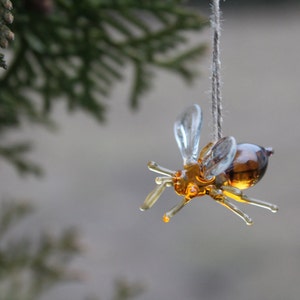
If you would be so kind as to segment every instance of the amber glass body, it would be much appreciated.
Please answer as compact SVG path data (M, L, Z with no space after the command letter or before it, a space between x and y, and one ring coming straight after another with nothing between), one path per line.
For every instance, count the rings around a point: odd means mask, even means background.
M227 180L229 185L237 188L242 190L250 187L256 184L264 175L268 165L268 157L274 152L270 149L261 147L257 145L253 144L243 143L245 144L237 144L237 152L233 161L229 168L225 172Z
M234 160L225 172L217 176L218 185L223 186L229 185L242 190L246 189L256 184L263 176L267 168L268 162L268 157L272 154L272 150L261 147L257 145L244 143L244 144L237 144L237 151ZM184 166L184 170L180 170L175 173L173 177L173 182L174 188L177 194L185 197L186 201L188 201L193 198L209 194L212 187L216 185L216 179L215 177L210 180L204 179L201 170L201 157L198 163Z

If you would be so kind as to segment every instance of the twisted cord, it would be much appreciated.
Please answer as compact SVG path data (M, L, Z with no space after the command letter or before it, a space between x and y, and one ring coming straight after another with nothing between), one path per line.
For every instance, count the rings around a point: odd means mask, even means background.
M213 43L212 66L212 109L213 133L213 137L215 141L222 137L222 106L221 83L221 72L220 49L220 39L221 31L220 18L221 14L220 9L219 0L213 0L212 6L212 10L211 23L213 30Z

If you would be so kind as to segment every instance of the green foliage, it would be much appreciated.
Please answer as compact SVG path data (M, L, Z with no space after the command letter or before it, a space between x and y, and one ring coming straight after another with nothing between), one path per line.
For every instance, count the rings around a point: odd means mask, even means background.
M6 69L7 67L4 57L4 54L0 53L0 67Z
M25 142L21 143L17 143L7 146L1 146L0 144L0 155L3 158L12 165L13 165L20 175L23 175L29 173L39 176L42 175L42 171L40 167L34 163L29 161L28 160L24 158L24 155L31 150L31 146L29 142Z
M117 279L115 283L115 293L113 297L112 296L112 300L125 300L132 299L140 295L143 290L143 287L138 283L132 284L128 283L128 281L124 279Z
M205 19L196 14L176 5L177 1L104 1L88 0L84 1L56 0L53 13L43 14L29 13L21 0L16 6L16 20L14 24L14 29L19 38L16 42L15 60L11 66L16 68L16 72L8 72L3 79L6 90L15 89L12 98L18 99L22 98L28 103L28 107L32 107L32 100L24 95L24 89L31 89L42 97L44 113L51 110L52 102L60 96L65 96L70 109L80 108L87 111L99 120L103 120L104 104L102 99L108 96L115 82L122 79L125 63L134 64L136 81L132 92L131 101L132 106L137 107L137 100L148 87L151 75L148 70L150 66L164 68L178 73L186 79L191 79L194 74L186 65L188 61L203 53L204 49L203 45L193 48L194 56L176 54L171 58L165 58L169 51L187 42L185 35L186 31L202 29L207 23ZM154 29L152 25L153 21L160 22L159 29ZM38 112L36 108L30 112L31 116Z
M176 73L189 83L196 75L196 71L191 62L203 54L206 48L204 44L188 46L187 34L192 31L200 31L209 23L195 11L188 10L177 0L153 0L149 1L119 0L112 1L98 0L77 1L73 0L40 0L24 0L14 2L14 12L15 18L12 28L16 35L12 50L12 58L7 71L2 73L0 80L0 135L8 129L20 127L26 121L46 125L51 124L50 113L56 101L65 101L70 112L79 109L85 111L99 121L104 121L106 100L116 83L124 78L125 66L133 66L133 82L129 101L131 108L137 108L142 96L151 86L156 69L162 69ZM17 169L37 173L36 168L24 163L29 167ZM26 161L18 150L18 162ZM4 151L0 151L3 158L10 158Z
M11 200L0 203L0 300L37 300L50 289L63 282L76 281L81 279L81 274L70 270L69 265L73 258L82 252L78 241L77 231L71 228L63 231L59 236L54 236L47 233L41 233L38 238L31 238L27 236L20 238L16 236L13 238L10 232L26 217L33 212L33 207L27 202L19 202ZM122 279L118 279L115 284L115 291L112 300L128 300L137 296L142 292L142 288L140 284L131 284ZM95 300L100 298L88 298Z
M7 300L32 300L37 299L50 288L63 281L78 280L78 274L70 271L67 267L71 259L81 251L77 242L77 235L75 230L71 229L66 230L57 238L43 232L38 239L32 239L28 237L16 238L12 238L9 233L13 227L32 211L32 206L26 203L15 202L10 200L2 203L0 213L0 299Z
M12 23L13 21L13 15L11 14L12 4L10 0L0 0L0 47L3 48L7 48L10 41L14 39L14 34L12 33L7 25ZM6 63L4 59L4 55L0 52L0 68L6 69L7 67Z

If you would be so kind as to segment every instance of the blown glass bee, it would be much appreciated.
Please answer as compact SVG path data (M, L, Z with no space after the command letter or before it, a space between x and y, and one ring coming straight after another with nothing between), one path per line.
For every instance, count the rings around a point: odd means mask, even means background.
M273 152L271 148L265 148L252 144L236 144L234 137L224 137L214 143L209 143L199 152L200 133L202 122L202 116L201 109L198 105L194 104L181 114L177 119L174 125L174 134L183 159L183 170L172 171L161 166L154 162L148 162L148 168L152 171L164 175L155 179L157 186L146 198L140 209L143 211L152 207L164 191L166 187L172 186L177 194L182 197L182 201L164 214L163 219L166 223L192 199L196 197L207 195L234 213L245 221L248 226L252 224L251 218L232 203L230 199L240 202L253 205L267 209L273 212L277 212L277 206L272 204L251 198L245 195L242 191L256 184L263 176L267 168L268 162L268 158Z

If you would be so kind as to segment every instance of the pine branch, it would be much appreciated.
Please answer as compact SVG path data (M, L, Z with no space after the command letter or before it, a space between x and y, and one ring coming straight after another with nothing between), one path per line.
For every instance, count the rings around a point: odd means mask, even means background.
M142 293L144 288L143 287L141 284L137 283L131 284L126 280L120 278L115 281L115 288L116 290L112 300L125 300L132 299L138 296Z
M73 229L64 230L61 235L55 237L45 233L41 233L40 237L34 240L29 237L25 236L16 239L3 235L13 228L17 221L19 222L32 211L32 206L26 203L20 203L11 201L5 201L1 204L0 219L0 298L4 300L17 299L22 300L27 299L33 300L37 299L50 288L65 281L75 280L79 280L78 274L69 270L68 265L70 261L74 256L79 254L81 249L78 244L77 232Z
M42 171L40 167L34 163L28 161L24 156L27 153L31 150L31 145L27 142L23 143L18 143L8 146L0 146L0 156L13 165L20 175L24 175L29 173L37 176L41 176L42 175Z
M6 62L4 58L4 54L0 53L0 67L4 69L7 69L7 65Z
M0 240L1 240L8 230L18 222L20 221L30 213L33 211L33 206L26 202L20 202L10 201L6 200L8 201L2 201L0 205Z
M20 127L26 121L46 125L51 124L50 116L56 101L65 101L67 107L70 111L83 110L100 122L105 119L106 101L116 83L124 79L125 66L134 65L134 80L129 97L129 102L132 108L137 108L144 93L148 91L152 85L156 69L160 68L176 73L186 81L190 81L196 76L195 65L188 64L190 60L201 56L204 51L204 45L188 46L187 32L200 31L208 25L208 21L197 13L184 7L176 0L153 1L123 0L108 1L102 0L87 0L83 1L67 0L46 1L24 0L15 2L15 20L11 27L16 34L16 40L13 46L13 57L8 69L0 79L0 134L10 128ZM16 160L11 158L11 162L25 170Z
M164 61L158 60L155 63L156 65L174 72L181 74L187 82L191 82L194 78L196 74L192 72L188 66L187 67L188 64L193 62L194 61L206 51L206 46L202 45L200 45L191 49L172 58Z
M72 110L80 108L87 111L99 120L103 120L104 106L103 101L109 94L116 81L122 80L124 63L129 62L135 65L137 60L144 70L147 64L155 68L154 57L158 55L166 55L175 48L186 43L185 33L192 30L201 30L207 25L207 21L195 13L178 6L178 1L84 1L79 3L75 1L57 0L54 14L37 14L21 2L16 3L16 19L14 23L14 29L18 36L18 43L16 43L16 53L22 53L22 59L16 57L17 72L10 72L0 82L0 88L7 90L14 89L11 95L17 104L20 95L29 98L28 91L32 90L38 93L43 101L44 112L50 112L54 101L63 95L67 99L68 107ZM163 15L164 20L159 29L152 28L153 18L160 21ZM139 101L140 97L136 97L131 103ZM185 79L186 75L183 71L180 75ZM34 106L32 99L27 100ZM17 75L23 73L22 77Z
M34 238L23 234L21 238L16 236L12 237L9 233L17 224L22 222L33 210L33 206L26 202L20 202L12 200L7 200L0 203L0 300L38 300L50 289L62 283L71 281L73 282L81 279L81 274L70 269L69 265L73 258L81 254L82 248L78 242L78 236L77 231L73 228L63 230L61 234L54 236L47 233L41 232L39 236ZM130 283L124 279L117 279L115 282L115 288L112 300L127 300L132 299L140 295L143 290L143 286L139 283ZM90 297L85 300L97 300L100 298Z
M132 93L130 97L131 101L131 107L135 109L138 105L138 99L149 89L149 85L150 79L153 75L148 71L146 67L142 65L139 61L136 61L135 66L135 78L134 76L133 82Z
M13 16L10 11L12 10L12 5L11 1L7 0L1 0L0 3L0 47L3 48L7 48L9 44L9 42L13 40L14 39L14 35L7 25L12 23L13 21ZM4 55L0 52L0 67L6 69L8 68L4 59Z

